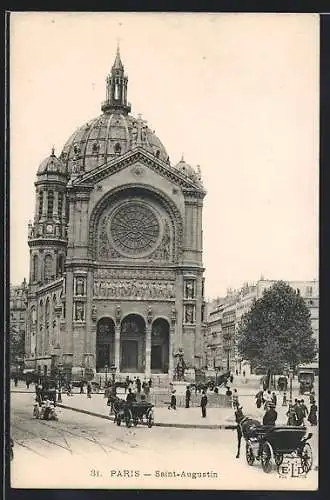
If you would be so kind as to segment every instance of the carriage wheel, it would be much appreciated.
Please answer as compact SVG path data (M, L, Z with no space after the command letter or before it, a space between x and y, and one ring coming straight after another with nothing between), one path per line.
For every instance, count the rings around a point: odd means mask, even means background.
M131 427L131 423L133 418L132 419L132 414L130 409L129 408L126 412L125 419L126 426L129 428Z
M307 473L311 470L313 462L313 458L312 451L311 447L309 443L305 443L301 453L301 468L302 466L304 472Z
M147 422L148 428L151 428L153 426L154 422L154 412L151 410L149 410L147 416Z
M275 453L274 458L274 459L276 466L280 466L282 464L283 460L283 453Z
M255 458L253 452L252 445L251 447L250 443L246 443L246 458L248 465L252 466L254 464Z
M271 445L267 442L265 442L262 447L261 460L262 468L265 473L269 473L272 471L273 467L272 458L273 460L273 453Z

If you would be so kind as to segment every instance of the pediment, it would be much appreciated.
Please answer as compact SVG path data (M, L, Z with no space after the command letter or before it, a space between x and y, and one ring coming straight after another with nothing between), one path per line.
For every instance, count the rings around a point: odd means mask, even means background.
M71 186L94 185L122 170L130 167L136 165L138 170L138 165L144 166L157 173L179 187L185 192L201 196L202 198L206 193L201 183L190 178L163 161L155 157L147 151L141 148L138 148L114 159L102 166L81 175L72 180Z

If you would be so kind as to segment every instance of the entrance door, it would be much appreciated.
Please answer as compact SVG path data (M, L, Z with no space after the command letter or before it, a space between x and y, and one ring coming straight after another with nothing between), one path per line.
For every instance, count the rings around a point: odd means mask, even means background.
M160 345L152 345L151 350L151 369L156 370L161 370L162 368L162 346Z
M138 367L138 341L132 340L122 340L122 360L121 364L122 370L132 371L136 371Z

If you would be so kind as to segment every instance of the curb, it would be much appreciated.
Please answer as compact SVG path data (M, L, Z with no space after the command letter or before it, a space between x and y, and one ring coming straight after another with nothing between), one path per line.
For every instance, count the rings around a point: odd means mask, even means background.
M214 430L215 429L220 429L233 430L237 428L236 424L217 424L209 425L193 424L167 423L155 422L154 425L155 427L178 428L210 429ZM69 406L60 403L56 403L57 407L62 407L60 408L66 409L77 412L111 421L113 422L114 418L110 416L105 415L87 410L80 409Z

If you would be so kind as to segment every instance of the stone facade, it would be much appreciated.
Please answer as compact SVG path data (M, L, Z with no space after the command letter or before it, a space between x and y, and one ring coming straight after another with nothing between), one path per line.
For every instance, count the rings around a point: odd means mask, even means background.
M140 117L136 119L129 114L130 106L127 102L127 81L118 52L107 82L106 102L102 105L103 115L76 130L57 159L54 153L41 164L37 173L35 219L29 230L29 242L31 257L29 292L29 318L36 309L36 321L29 320L27 354L35 352L38 359L43 360L55 354L74 373L88 368L101 372L115 365L118 374L137 373L148 376L152 373L174 374L177 354L182 348L187 368L199 368L202 356L202 331L204 327L204 286L202 254L202 212L205 193L201 180L199 167L195 170L183 160L173 167L163 145Z
M261 297L264 291L273 285L277 281L261 279L254 284L249 284L245 283L239 290L227 290L227 296L213 303L213 307L210 307L204 345L204 357L206 366L210 369L217 367L220 369L229 369L233 372L237 371L240 373L244 370L247 375L249 372L249 368L244 360L241 359L237 351L236 342L236 335L242 316L251 309L253 302ZM311 281L287 281L288 285L298 291L303 298L311 314L311 324L315 338L318 345L319 339L319 284L317 280Z

